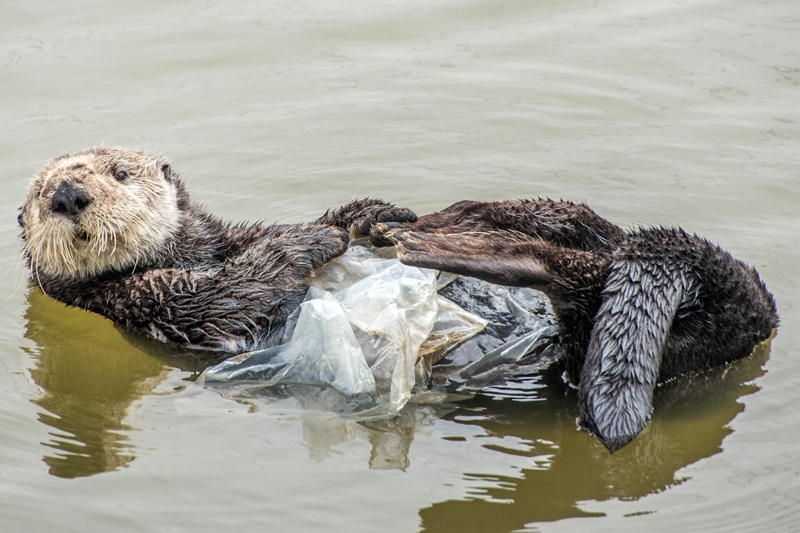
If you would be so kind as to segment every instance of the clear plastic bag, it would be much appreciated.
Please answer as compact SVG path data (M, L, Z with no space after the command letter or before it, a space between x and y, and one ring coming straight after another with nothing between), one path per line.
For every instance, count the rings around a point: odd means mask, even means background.
M206 385L252 395L259 389L281 385L330 386L348 399L346 412L365 418L393 416L409 401L414 386L446 348L475 335L486 325L486 321L463 310L439 296L436 291L436 272L407 266L394 259L383 259L359 246L352 246L347 253L318 270L309 282L311 286L305 300L296 312L296 324L288 342L275 347L236 356L206 370L202 379Z
M343 255L318 269L308 281L310 288L303 304L289 317L282 345L236 356L206 370L198 382L234 399L296 397L304 407L336 412L345 417L366 420L395 417L407 402L439 403L453 398L453 394L474 392L484 386L503 381L523 370L536 370L540 360L526 361L525 357L551 343L556 331L543 295L531 290L500 287L477 280L444 274L437 279L437 272L408 266L391 257L381 257L361 246L353 246Z

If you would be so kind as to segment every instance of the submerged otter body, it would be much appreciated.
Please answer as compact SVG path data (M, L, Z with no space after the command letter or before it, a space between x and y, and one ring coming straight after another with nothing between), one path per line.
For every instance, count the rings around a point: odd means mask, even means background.
M287 316L301 303L307 290L303 280L313 269L347 250L349 232L354 236L364 235L375 221L415 221L415 214L378 200L356 200L307 224L283 225L232 225L219 220L190 199L184 185L163 157L119 148L100 147L56 158L34 178L19 216L25 256L31 270L31 280L45 293L64 303L96 312L125 327L147 333L160 340L193 348L234 354L270 346L280 339Z
M651 413L655 386L687 373L700 371L748 356L758 343L768 338L779 323L774 300L755 270L709 242L678 229L648 229L625 232L583 205L545 200L490 203L460 202L441 212L421 217L416 223L373 227L373 241L397 244L398 257L407 264L444 270L501 284L537 288L549 296L557 316L568 378L579 387L579 422L613 451L625 445L644 428Z

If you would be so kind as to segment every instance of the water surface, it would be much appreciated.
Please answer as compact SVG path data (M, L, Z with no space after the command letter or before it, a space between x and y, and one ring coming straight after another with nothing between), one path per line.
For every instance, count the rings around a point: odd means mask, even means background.
M5 297L0 329L0 527L4 531L217 531L221 530L473 532L618 530L800 531L800 357L799 231L800 199L800 5L792 2L473 1L339 2L139 2L68 0L61 3L9 0L0 9L0 170L4 223L0 225L0 293ZM301 410L293 399L253 407L224 399L192 384L201 364L179 351L122 332L100 317L68 308L28 287L17 240L16 213L30 177L55 155L102 143L165 153L198 199L229 220L308 221L356 196L377 196L425 213L459 200L547 196L582 201L621 226L678 225L711 239L758 268L776 298L783 324L771 347L731 367L661 389L652 422L640 437L613 456L575 424L575 391L533 379L515 387L535 391L540 401L519 401L514 390L493 391L457 406L417 406L391 422L358 424Z

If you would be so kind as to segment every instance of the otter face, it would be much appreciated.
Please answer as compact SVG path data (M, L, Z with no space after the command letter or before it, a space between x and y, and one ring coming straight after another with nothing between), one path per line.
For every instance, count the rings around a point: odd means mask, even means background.
M60 278L76 279L90 277L110 270L127 269L155 258L178 228L180 216L176 185L173 181L166 160L159 156L118 148L98 147L54 159L33 180L18 219L21 226L24 249L33 271Z

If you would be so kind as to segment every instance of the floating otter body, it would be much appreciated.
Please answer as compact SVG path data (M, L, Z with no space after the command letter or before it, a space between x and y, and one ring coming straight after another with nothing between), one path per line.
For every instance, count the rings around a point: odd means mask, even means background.
M364 235L375 221L415 221L414 213L373 199L357 200L324 215L311 224L283 225L230 225L219 220L191 200L182 183L163 157L119 148L99 147L55 159L34 178L19 216L26 259L31 270L31 280L54 299L98 313L126 327L147 333L160 340L194 348L234 354L267 347L280 339L287 316L301 303L307 290L302 280L316 267L343 253L348 247L348 231L354 236Z
M747 356L759 342L766 340L779 323L774 301L756 271L715 245L677 229L648 229L626 232L597 215L584 205L544 200L491 203L462 202L406 225L376 225L372 231L375 243L395 242L400 260L407 264L477 277L493 283L537 288L549 296L557 316L568 378L579 387L579 421L612 452L628 443L644 428L651 413L655 386L678 376L710 368Z
M161 341L229 354L268 348L281 339L287 316L301 303L308 289L303 281L316 267L345 252L350 237L370 235L376 244L396 244L399 258L405 263L478 277L493 283L538 288L550 296L557 317L568 376L579 388L579 421L613 451L627 443L644 427L650 415L655 384L686 374L747 356L778 324L774 301L753 269L706 241L677 230L657 229L626 232L582 205L546 200L492 203L462 202L418 220L411 212L374 199L356 200L307 225L229 225L192 202L182 183L162 157L122 149L100 147L55 159L35 177L19 218L32 281L57 300L98 313L123 326L150 334Z

